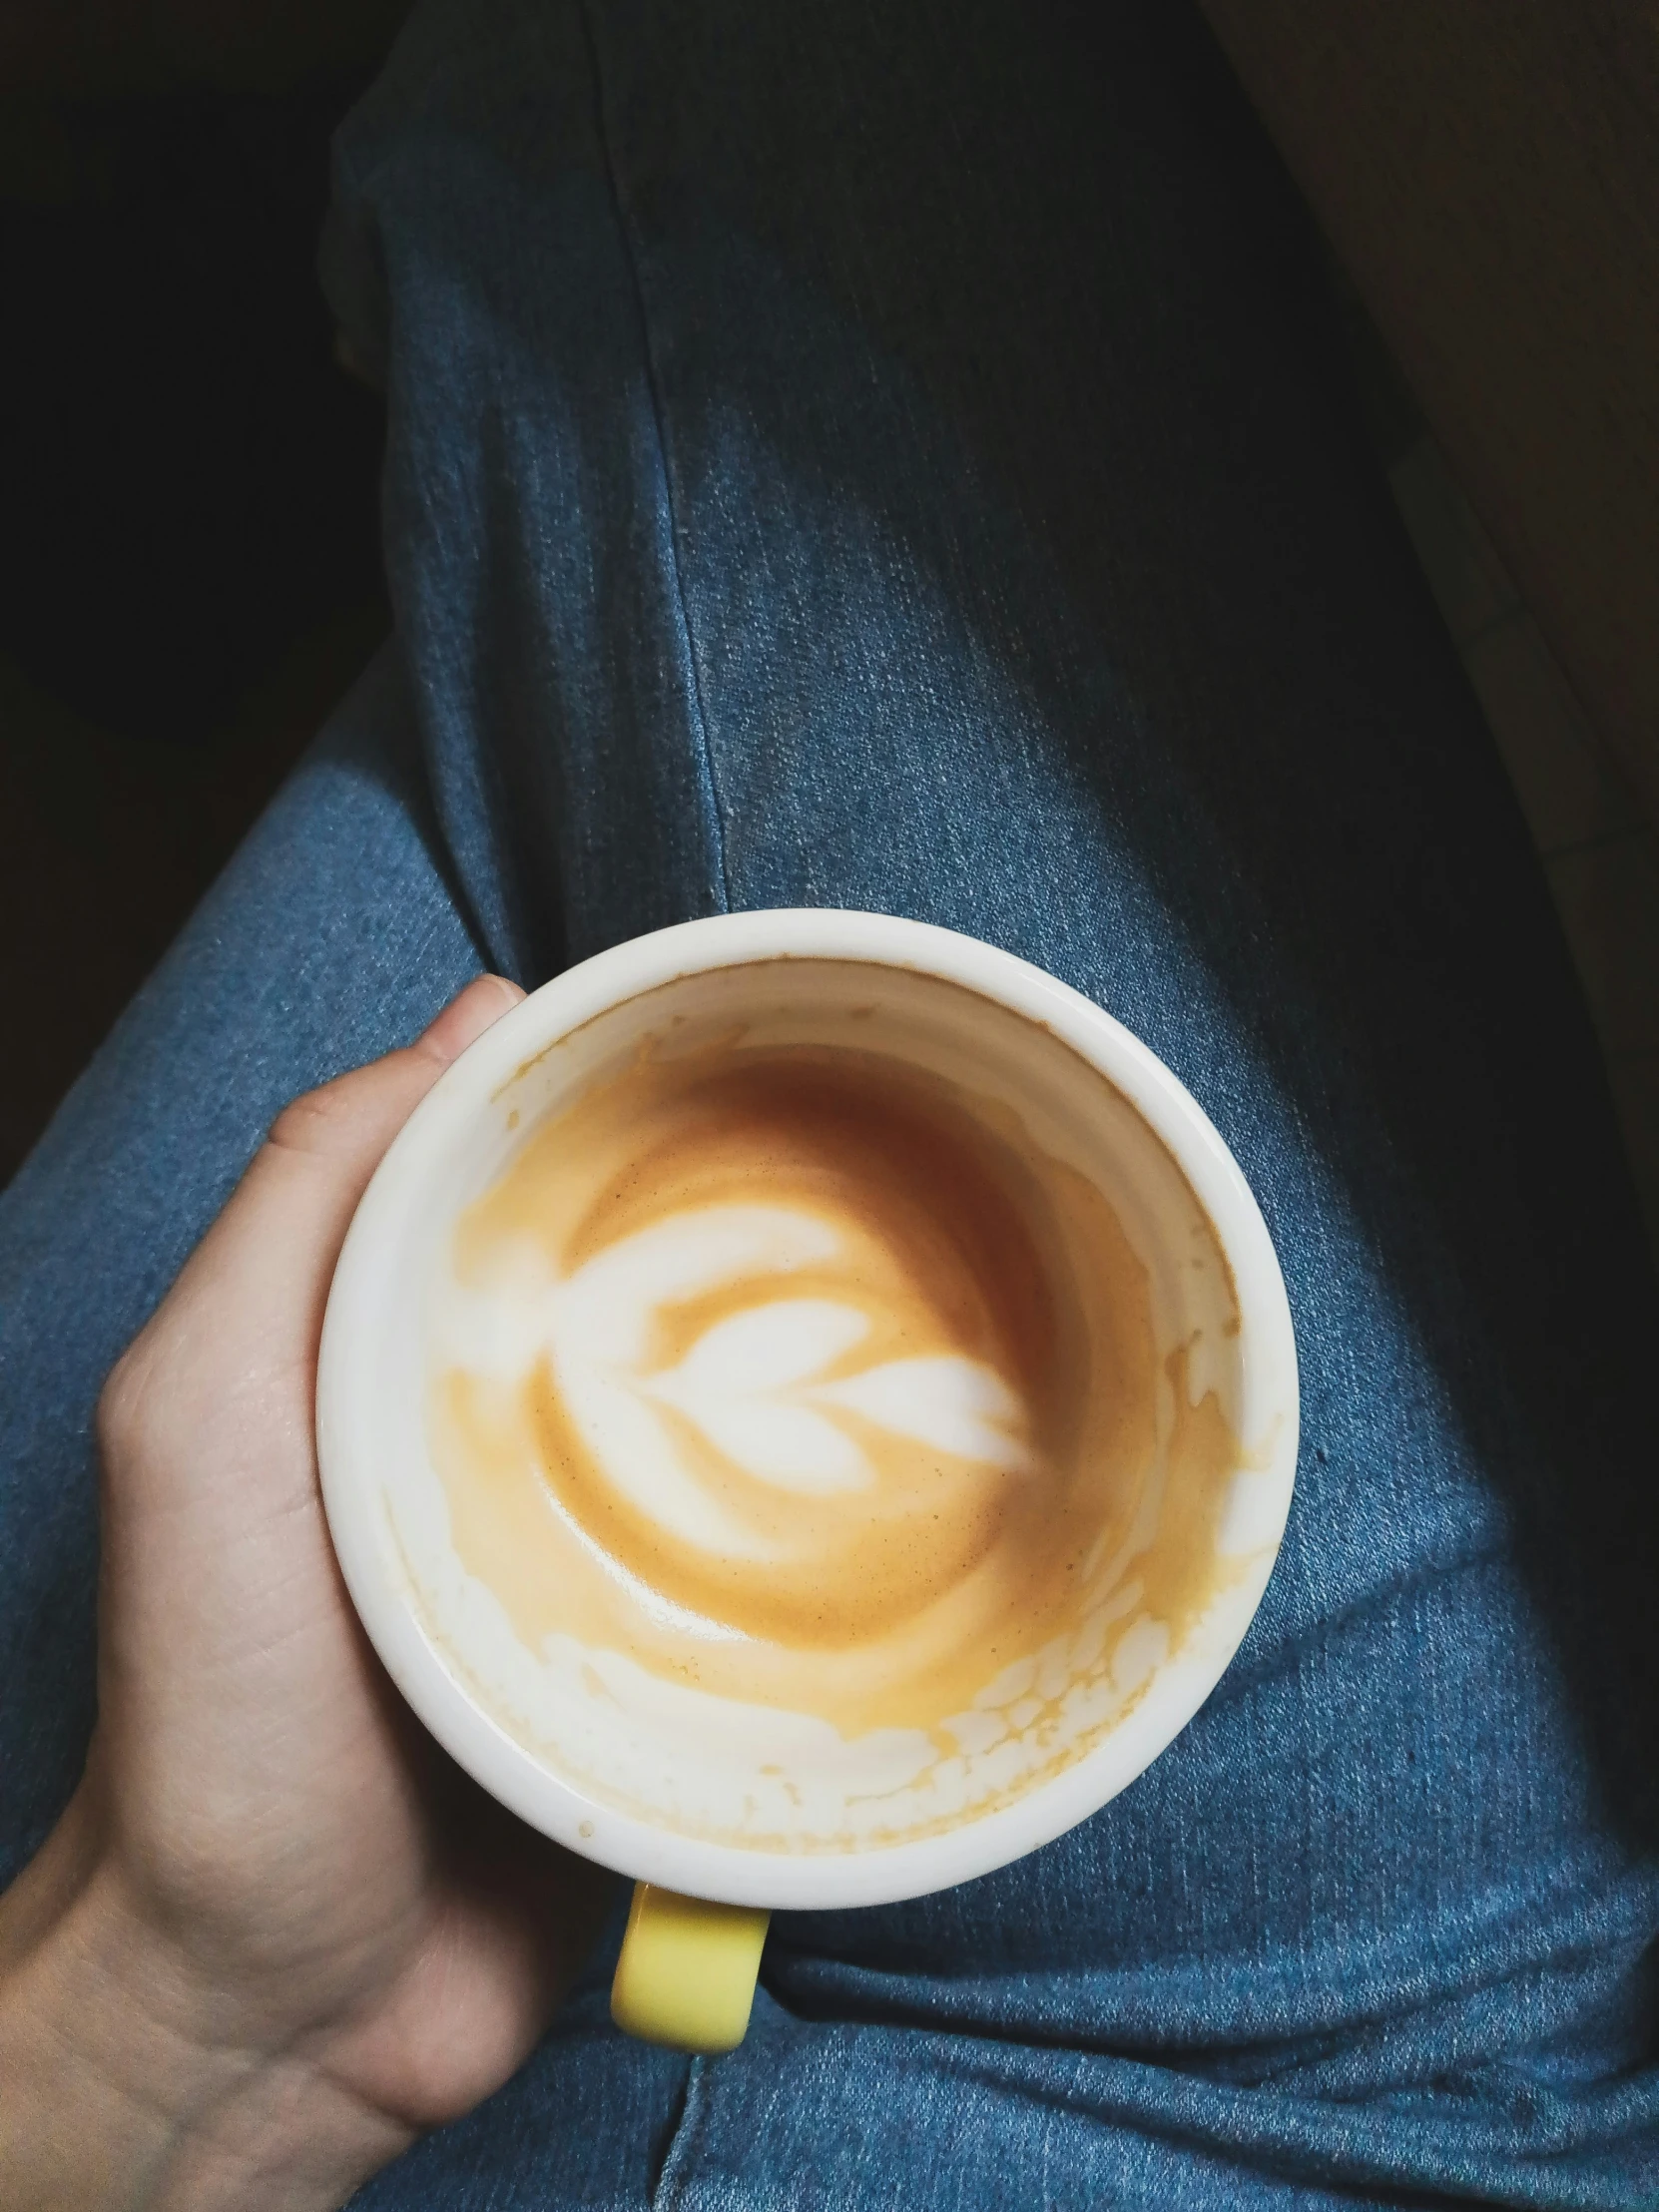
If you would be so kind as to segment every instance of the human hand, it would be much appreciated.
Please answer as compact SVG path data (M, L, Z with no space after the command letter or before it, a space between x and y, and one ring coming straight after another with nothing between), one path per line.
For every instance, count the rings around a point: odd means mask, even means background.
M449 1061L522 994L497 977L472 983L417 1042L290 1105L162 1306L110 1378L99 1410L104 1473L98 1724L81 1788L51 1840L0 1908L0 2200L37 2207L330 2207L422 2131L461 2113L503 2081L527 2053L572 1974L599 1909L603 1876L525 1829L463 1777L412 1720L369 1649L339 1577L321 1509L312 1435L317 1341L333 1266L357 1200L391 1139Z

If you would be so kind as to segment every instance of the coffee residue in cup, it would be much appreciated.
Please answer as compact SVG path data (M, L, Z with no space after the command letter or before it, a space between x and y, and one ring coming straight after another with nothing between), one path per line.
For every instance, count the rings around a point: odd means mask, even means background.
M1141 1600L1178 1638L1216 1589L1215 1523L1240 1448L1211 1395L1189 1403L1181 1355L1158 1347L1148 1275L1110 1203L1085 1176L1038 1148L1009 1112L876 1052L813 1045L747 1049L740 1038L677 1055L651 1052L537 1128L455 1233L452 1274L468 1319L431 1390L430 1433L460 1562L494 1592L529 1650L561 1634L717 1696L821 1716L849 1738L878 1727L936 1729L1011 1665L1077 1626L1128 1548ZM1148 1544L1147 1520L1167 1507L1168 1525Z

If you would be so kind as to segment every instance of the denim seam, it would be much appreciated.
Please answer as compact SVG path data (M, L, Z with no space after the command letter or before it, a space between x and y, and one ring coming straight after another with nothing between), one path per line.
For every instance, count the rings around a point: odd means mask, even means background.
M702 2131L707 2095L708 2067L703 2057L692 2057L679 2115L651 2197L651 2212L674 2212L684 2204Z
M727 862L725 826L699 666L680 558L680 531L666 421L644 285L608 122L604 83L590 0L579 0L578 11L593 77L596 130L624 261L639 318L646 385L650 401L668 513L668 553L690 680L691 694L710 805L722 907L729 912L733 906Z

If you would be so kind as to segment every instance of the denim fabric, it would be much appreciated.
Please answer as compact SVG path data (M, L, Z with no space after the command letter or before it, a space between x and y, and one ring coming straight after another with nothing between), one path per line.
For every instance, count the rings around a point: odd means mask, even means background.
M1304 1361L1304 1450L1288 1539L1258 1622L1209 1706L1135 1787L1068 1837L994 1877L906 1906L776 1921L749 2042L713 2063L627 2045L604 2019L604 1958L515 2082L365 2188L365 2208L742 2207L1659 2205L1659 1665L1649 1627L1659 1545L1646 1392L1659 1309L1587 1024L1505 780L1358 437L1304 221L1197 25L1167 0L1075 7L431 0L342 134L324 276L353 348L387 387L386 550L398 632L78 1087L0 1210L3 1842L13 1869L70 1789L90 1718L93 1509L88 1414L102 1371L151 1306L286 1095L405 1036L483 958L527 981L637 931L724 907L837 903L919 915L1007 945L1084 989L1147 1039L1202 1099L1251 1178L1281 1252Z

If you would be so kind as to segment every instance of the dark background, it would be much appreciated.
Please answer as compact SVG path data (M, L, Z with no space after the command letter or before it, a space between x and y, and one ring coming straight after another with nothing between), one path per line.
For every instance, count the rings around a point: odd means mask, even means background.
M376 525L380 403L338 366L314 270L332 128L372 71L368 63L274 93L233 91L13 102L0 109L0 279L6 334L0 353L0 1165L7 1180L80 1068L386 627Z

